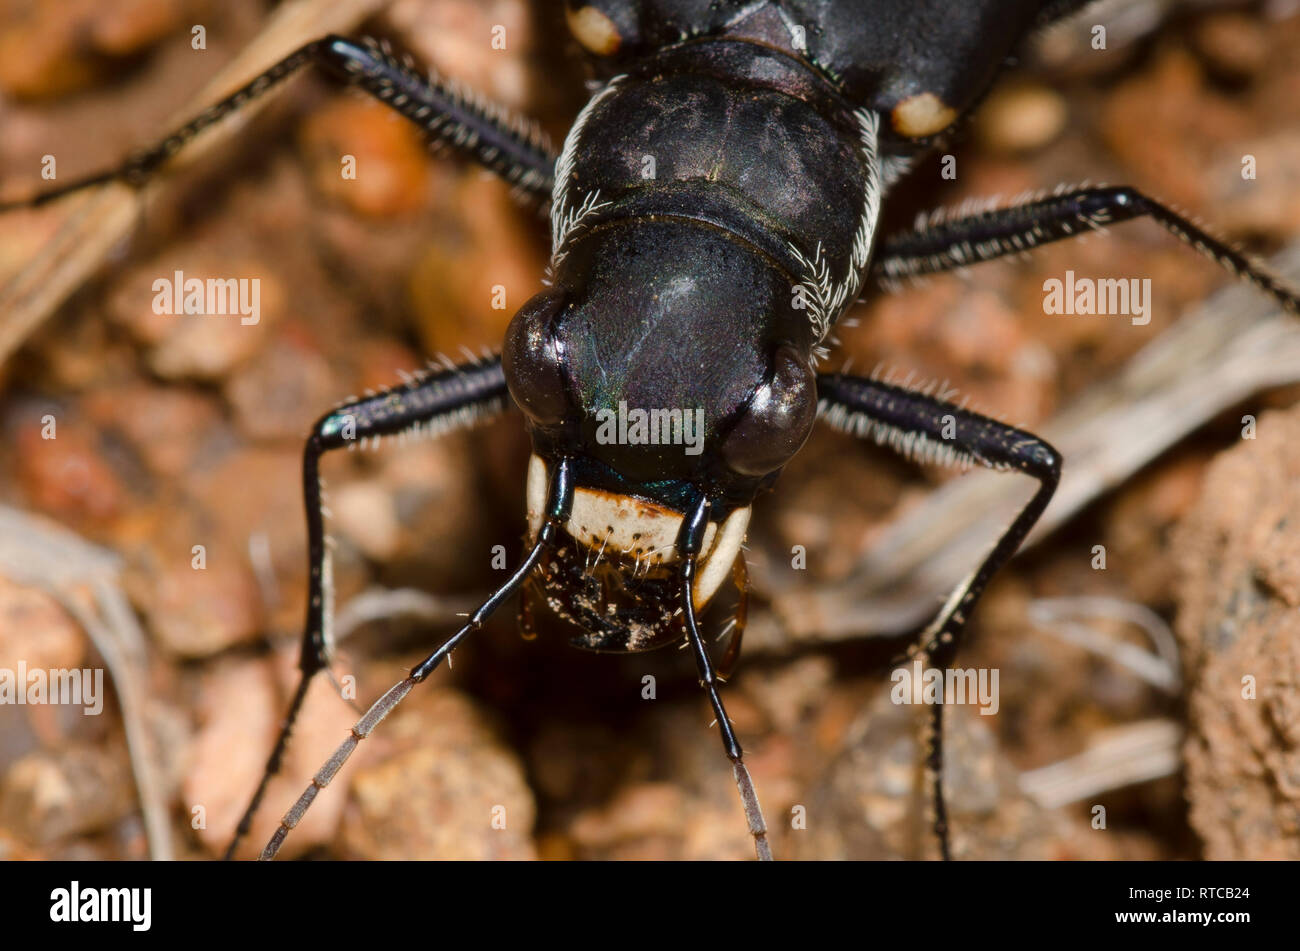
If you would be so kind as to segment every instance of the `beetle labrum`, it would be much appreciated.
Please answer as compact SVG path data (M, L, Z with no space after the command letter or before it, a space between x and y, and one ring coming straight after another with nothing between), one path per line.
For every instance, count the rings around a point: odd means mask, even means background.
M869 278L899 279L957 268L1145 216L1298 314L1300 297L1259 265L1167 207L1130 187L1078 188L1005 208L931 220L899 234L879 234L880 206L892 186L978 103L1018 44L1033 30L1083 7L1083 0L897 0L856 3L824 0L570 0L568 25L604 77L557 153L529 126L435 78L422 76L384 44L327 36L304 46L189 123L117 168L39 195L29 205L113 179L140 185L198 133L308 65L355 85L549 207L552 251L548 286L516 312L500 355L427 373L387 392L342 404L315 423L302 460L311 576L298 689L263 776L227 854L232 855L282 758L310 681L331 664L332 584L318 476L321 455L354 442L417 429L438 435L518 406L534 446L526 479L527 547L523 561L462 627L371 706L285 817L261 857L269 859L362 739L505 601L520 592L525 626L564 630L578 648L629 653L686 642L711 703L759 859L772 858L759 801L718 688L741 643L737 624L720 666L711 658L699 619L728 583L743 587L743 544L755 495L771 487L819 419L916 459L1021 472L1038 482L1030 500L918 637L909 655L941 669L951 664L972 611L995 572L1013 555L1053 496L1063 461L1050 445L1028 432L881 379L817 371L831 331ZM941 773L943 702L930 710L927 764L942 856L950 857Z

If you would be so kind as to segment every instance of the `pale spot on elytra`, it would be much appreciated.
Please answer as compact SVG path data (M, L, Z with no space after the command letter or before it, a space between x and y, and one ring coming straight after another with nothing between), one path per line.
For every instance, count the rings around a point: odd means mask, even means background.
M932 135L948 127L957 117L957 111L943 102L938 96L930 92L925 92L908 97L893 108L891 115L891 121L895 130L905 136L912 138L921 138Z
M616 52L621 44L621 37L615 24L605 13L592 6L585 6L575 10L566 6L566 17L570 29L575 38L589 51L598 55L607 56Z

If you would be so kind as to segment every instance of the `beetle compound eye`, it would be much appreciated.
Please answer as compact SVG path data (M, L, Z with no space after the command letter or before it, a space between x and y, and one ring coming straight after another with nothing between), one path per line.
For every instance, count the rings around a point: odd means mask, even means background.
M772 376L758 388L743 414L721 444L721 454L731 469L744 475L761 476L779 468L794 455L807 439L816 417L817 397L814 372L793 347L783 346L776 351Z
M564 306L564 294L558 290L549 290L536 295L523 306L509 325L502 353L502 362L508 388L514 401L533 423L544 426L554 425L563 421L569 408L567 379L563 369L564 359L563 348L556 333L556 319Z

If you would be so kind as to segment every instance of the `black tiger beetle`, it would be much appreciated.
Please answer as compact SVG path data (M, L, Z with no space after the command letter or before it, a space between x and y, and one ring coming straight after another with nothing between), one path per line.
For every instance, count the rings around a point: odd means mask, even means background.
M304 451L303 476L310 554L310 593L300 659L301 680L276 745L226 857L232 855L281 760L310 680L331 664L331 587L318 472L320 456L353 442L416 429L439 434L519 407L534 448L526 477L527 545L522 562L457 631L371 707L286 816L261 856L269 859L362 739L505 601L522 592L522 622L531 630L561 630L581 649L630 653L686 642L711 703L759 859L773 858L758 800L719 690L720 674L736 660L743 624L735 624L720 665L710 655L699 619L725 586L744 588L744 543L753 502L802 446L818 418L915 459L1021 472L1037 481L1037 491L918 637L909 654L941 669L950 666L976 602L1042 514L1058 483L1063 459L1044 439L929 395L873 378L817 371L831 331L868 279L904 279L957 269L1144 216L1298 314L1300 296L1249 257L1132 187L1082 187L1012 206L929 221L901 233L880 234L881 205L891 188L973 111L1027 35L1087 5L1076 0L567 0L567 26L602 78L556 154L534 127L436 77L423 76L385 44L330 35L304 45L192 121L115 168L7 207L28 206L107 181L143 184L195 135L307 66L360 88L418 125L428 136L486 167L550 209L550 283L513 316L500 355L430 372L386 392L340 405L317 421ZM941 855L950 858L941 769L943 700L931 705L926 764Z

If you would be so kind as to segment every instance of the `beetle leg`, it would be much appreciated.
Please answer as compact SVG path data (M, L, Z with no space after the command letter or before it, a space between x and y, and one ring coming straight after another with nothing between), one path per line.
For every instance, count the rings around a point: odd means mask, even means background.
M300 679L257 788L241 818L223 858L232 858L242 838L246 835L269 782L280 769L292 730L313 676L330 665L331 648L332 596L331 567L324 523L324 501L318 461L325 452L345 446L352 448L368 439L404 432L418 432L436 436L500 413L506 404L506 386L499 358L493 358L411 378L411 382L366 398L346 402L316 422L306 445L303 460L303 488L308 531L309 583L307 614L299 661Z
M1045 244L1101 230L1108 226L1146 216L1237 277L1248 280L1291 313L1300 314L1300 293L1255 260L1168 206L1128 186L1079 188L1020 204L966 216L929 222L919 218L916 228L881 239L872 266L873 275L885 283L956 269L1007 255L1020 253Z
M444 144L471 158L539 201L550 200L556 154L535 125L508 115L503 109L434 76L422 77L408 60L396 57L385 43L368 40L357 42L332 34L304 45L154 145L131 155L118 167L79 179L28 198L0 203L0 214L13 208L37 206L76 191L116 180L135 186L143 186L164 163L206 128L224 119L307 65L314 65L332 77L358 86L419 126L432 142Z
M872 379L824 373L817 378L821 413L831 424L859 437L872 439L918 461L961 465L981 464L995 470L1025 472L1038 481L1039 487L978 566L953 592L939 613L908 651L908 657L943 670L951 664L973 608L995 573L1011 558L1046 507L1059 483L1061 460L1055 449L1035 435L929 396ZM946 809L942 784L942 744L943 698L941 690L928 726L926 765L933 791L934 826L943 859L951 859Z

